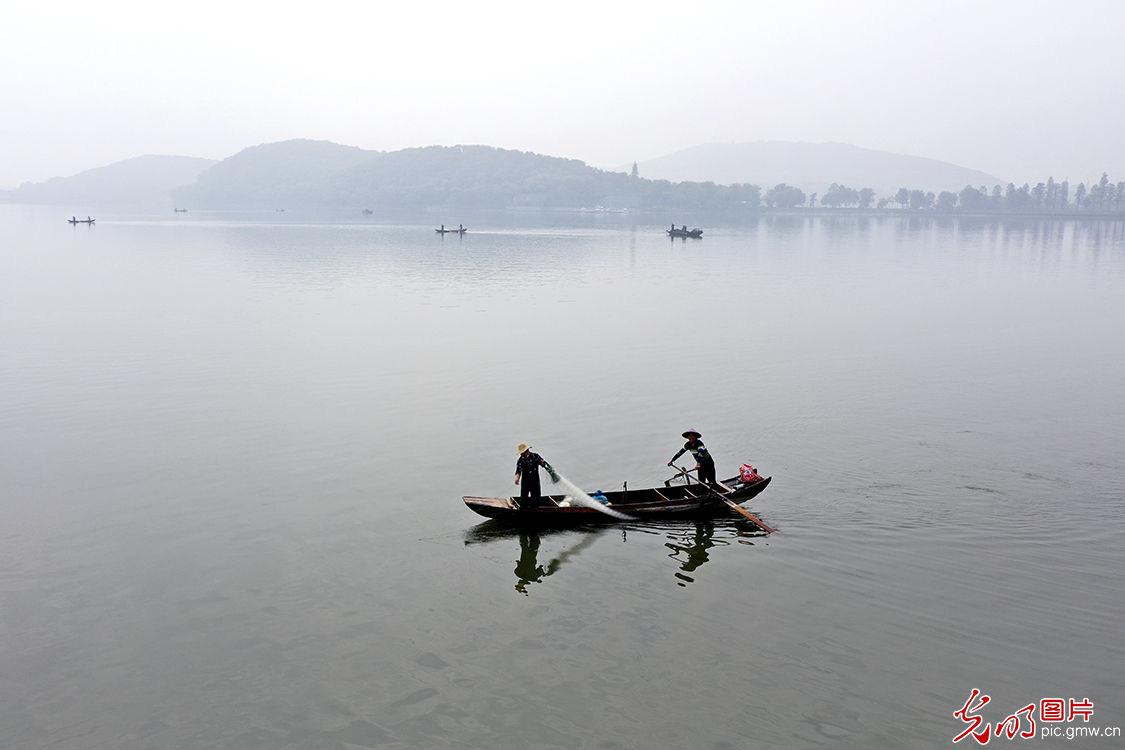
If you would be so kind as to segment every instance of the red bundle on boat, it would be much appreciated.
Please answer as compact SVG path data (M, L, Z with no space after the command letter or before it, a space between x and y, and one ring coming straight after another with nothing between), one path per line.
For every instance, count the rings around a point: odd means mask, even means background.
M752 482L761 479L754 467L747 463L745 463L740 466L739 473L740 481L744 483Z

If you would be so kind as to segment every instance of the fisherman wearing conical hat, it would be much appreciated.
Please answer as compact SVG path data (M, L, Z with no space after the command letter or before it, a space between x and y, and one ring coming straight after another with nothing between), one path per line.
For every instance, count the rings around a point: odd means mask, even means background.
M531 446L525 443L520 443L517 448L519 455L516 464L515 483L521 487L519 506L529 508L537 507L541 501L541 494L539 470L540 466L546 467L550 473L552 470L548 463L538 454L531 451Z
M715 462L701 440L701 432L691 429L681 434L687 441L684 445L672 458L667 465L671 467L678 458L686 452L690 452L696 460L696 469L699 481L712 484L717 483Z

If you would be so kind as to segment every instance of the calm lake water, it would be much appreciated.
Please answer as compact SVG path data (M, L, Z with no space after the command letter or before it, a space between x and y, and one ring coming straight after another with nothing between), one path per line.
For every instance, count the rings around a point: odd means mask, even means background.
M427 217L403 222L351 215L99 213L97 225L70 227L59 209L0 206L0 747L11 749L350 748L673 749L945 747L968 726L953 715L977 688L993 699L976 713L992 725L1041 698L1089 699L1093 728L1125 726L1125 223L781 216L706 228L705 240L668 240L660 221L589 215ZM706 523L651 523L522 535L494 527L464 508L461 495L510 495L517 443L525 441L586 490L657 485L686 428L699 429L726 476L748 461L774 482L747 506L780 531L767 538L734 514ZM438 238L431 227L465 221L466 236ZM1078 744L1121 747L1121 737Z

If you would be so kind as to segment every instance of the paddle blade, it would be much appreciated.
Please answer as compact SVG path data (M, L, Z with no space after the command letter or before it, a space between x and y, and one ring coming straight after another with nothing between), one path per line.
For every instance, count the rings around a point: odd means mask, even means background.
M775 529L774 529L751 513L727 498L723 500L733 509L741 514L760 528L768 533L775 533Z

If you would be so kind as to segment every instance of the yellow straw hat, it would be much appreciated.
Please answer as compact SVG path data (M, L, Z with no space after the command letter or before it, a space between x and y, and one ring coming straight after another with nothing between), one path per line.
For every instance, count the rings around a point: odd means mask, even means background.
M517 452L520 454L530 449L531 446L525 443L520 443L517 448Z

